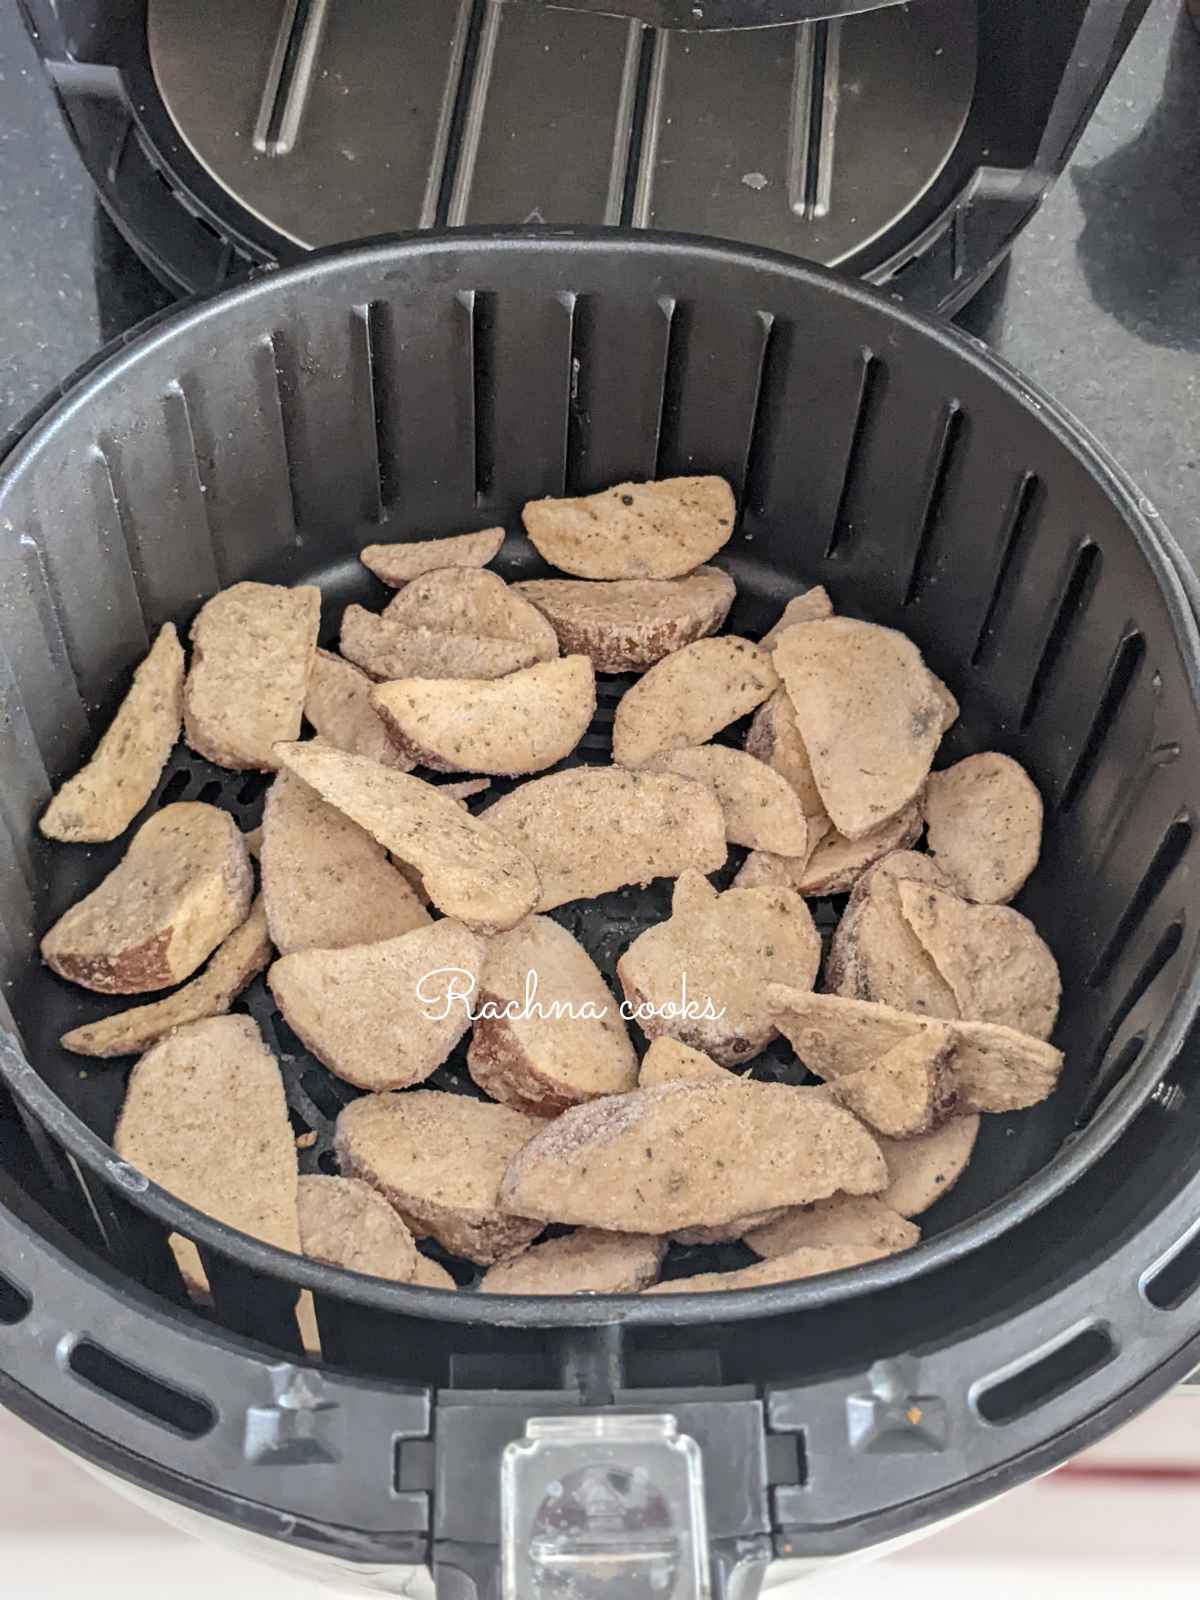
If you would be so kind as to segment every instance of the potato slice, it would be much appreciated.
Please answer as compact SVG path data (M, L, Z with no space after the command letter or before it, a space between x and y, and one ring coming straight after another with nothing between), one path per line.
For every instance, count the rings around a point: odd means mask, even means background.
M667 1082L706 1078L723 1080L729 1071L701 1052L665 1034L652 1040L641 1062L638 1084L639 1088L651 1088Z
M933 689L942 706L942 732L946 732L957 722L960 712L959 703L946 684L931 672L930 676Z
M971 756L930 777L926 801L930 850L962 896L979 903L1005 903L1015 896L1035 868L1040 854L1044 804L1036 787L1020 764L1003 754L988 752Z
M485 1266L506 1258L527 1246L543 1229L545 1223L515 1214L500 1200L500 1183L512 1158L546 1123L509 1108L438 1090L419 1089L405 1093L372 1094L353 1101L339 1115L334 1139L342 1172L370 1183L398 1210L416 1237L433 1237L449 1252Z
M956 1045L950 1030L932 1025L928 1031L898 1043L871 1065L833 1080L834 1097L876 1132L893 1138L908 1138L927 1133L943 1122L956 1108L956 1093L952 1069Z
M554 567L583 579L670 579L690 572L709 559L729 541L737 508L730 485L721 477L692 476L642 483L622 483L594 495L573 499L549 498L526 503L521 514L526 531L539 554Z
M833 615L833 604L824 586L815 586L790 599L775 624L759 641L762 649L773 649L781 633L787 628L800 623L827 619Z
M658 753L706 743L717 732L761 704L779 684L770 655L747 639L726 635L697 641L662 659L625 693L617 707L613 728L613 761L627 768L645 767Z
M909 1012L950 1019L958 1017L959 1009L954 994L902 913L898 883L904 879L941 888L949 888L949 881L930 856L900 849L885 856L858 879L838 927L834 931L825 968L825 991L847 998L875 1001Z
M570 901L594 897L630 884L646 884L658 877L675 877L690 866L709 873L724 864L726 853L724 818L715 795L708 787L672 774L627 771L613 767L582 767L535 779L495 802L481 818L533 862L542 884L536 910L543 912Z
M272 949L261 895L254 903L247 919L222 942L202 974L160 1001L120 1012L67 1032L59 1041L65 1049L88 1056L108 1058L141 1053L163 1036L181 1026L228 1012L236 996L269 964Z
M907 1219L922 1214L953 1188L967 1167L979 1132L980 1118L977 1113L953 1117L931 1133L898 1141L878 1135L877 1141L887 1166L889 1178L888 1187L877 1198Z
M952 990L961 1016L967 1020L997 1023L1042 1040L1049 1039L1057 1020L1062 985L1056 960L1030 920L1007 906L975 905L932 885L900 879L896 885L905 919Z
M767 984L787 982L801 989L815 980L821 955L820 939L804 900L790 890L773 888L732 889L703 903L692 902L673 909L671 917L639 934L618 961L617 972L631 1013L648 1038L667 1033L727 1066L744 1063L760 1053L777 1034L764 994Z
M340 948L394 938L431 921L407 880L388 860L385 849L364 828L330 804L299 778L285 770L274 780L265 802L261 859L262 887L271 939L281 955L308 948Z
M920 1241L920 1229L878 1197L836 1195L804 1207L788 1209L780 1218L745 1234L745 1242L757 1254L768 1259L813 1247L869 1246L884 1256L911 1248Z
M477 932L492 933L514 925L535 906L539 896L539 878L530 860L494 827L470 815L459 803L418 778L383 768L365 758L306 744L289 744L278 747L282 763L397 856L417 868L431 901L448 917L455 917Z
M533 650L538 661L552 661L559 653L557 637L551 624L529 601L507 585L497 573L477 568L453 567L423 574L411 581L392 598L382 614L389 621L411 627L426 627L442 632L514 641Z
M410 770L413 763L401 754L389 737L384 722L371 702L373 683L369 676L349 661L319 649L314 660L304 707L305 718L326 742L337 748L366 757L402 771Z
M625 1232L668 1234L696 1226L711 1227L760 1211L826 1197L833 1192L872 1193L883 1187L887 1173L871 1135L849 1113L797 1089L729 1077L725 1081L705 1080L671 1083L574 1107L549 1124L512 1158L501 1187L502 1204L511 1212Z
M460 567L483 568L500 552L506 531L500 526L481 531L414 541L371 544L360 550L360 561L389 587L400 588L429 571Z
M149 653L136 669L130 689L88 763L59 789L38 823L41 833L47 838L68 842L98 843L116 839L149 801L181 730L184 658L174 625L168 623L160 630Z
M916 647L899 631L837 616L823 622L798 624L784 631L771 654L792 701L797 723L823 804L837 830L848 839L860 839L917 799L941 736L945 708Z
M301 1247L305 1256L359 1273L406 1283L416 1277L418 1252L410 1231L399 1215L378 1192L360 1180L335 1176L313 1175L299 1178L298 1203Z
M656 1280L665 1248L665 1241L654 1236L606 1232L598 1229L580 1229L571 1234L536 1244L517 1256L491 1267L478 1285L481 1293L535 1295L593 1293L638 1293Z
M113 1140L115 1154L175 1196L219 1222L272 1245L300 1253L297 1205L297 1157L280 1070L251 1017L226 1015L188 1024L156 1043L133 1067ZM198 1287L203 1285L203 1272L193 1244L181 1252Z
M414 761L439 771L475 771L512 777L542 771L567 757L586 732L596 708L594 669L588 656L576 655L538 664L496 680L431 680L416 678L381 684L371 700L398 748Z
M1042 1041L997 1024L963 1021L942 1023L874 1003L790 990L773 983L767 992L768 1009L804 1064L820 1077L833 1081L870 1064L900 1043L935 1028L949 1027L956 1046L950 1075L960 1111L1000 1112L1023 1109L1044 1100L1053 1091L1063 1064L1062 1052Z
M184 733L190 748L220 766L235 769L275 770L274 744L297 739L317 642L321 605L320 589L310 586L287 587L243 581L216 594L204 604L191 626L192 659L184 690Z
M727 842L802 861L809 853L808 824L798 796L781 775L745 752L718 745L703 745L674 751L654 757L649 765L652 770L671 771L709 785L716 794L724 816Z
M893 1253L867 1244L813 1245L761 1261L751 1266L726 1272L701 1273L660 1283L642 1292L648 1294L670 1294L742 1290L818 1276L864 1264Z
M496 678L534 664L541 657L528 641L483 637L466 633L452 633L426 627L416 627L350 604L343 614L339 644L341 654L377 681L414 677L429 678Z
M878 860L894 851L906 849L918 839L923 829L923 817L919 801L914 801L877 829L857 840L848 840L835 831L827 831L817 842L807 858L793 858L761 850L754 850L739 870L735 882L740 887L773 884L788 887L805 896L824 896L845 893L852 889L864 872Z
M62 915L41 941L42 958L61 977L97 992L119 994L140 993L173 986L191 975L220 943L248 917L253 893L253 875L243 837L232 817L213 806L197 802L178 802L159 809L137 830L122 859L97 888Z
M637 1080L638 1061L616 1004L593 960L570 933L547 917L534 916L490 940L480 977L468 1063L473 1079L495 1099L549 1117L571 1105L634 1088ZM481 1015L491 1009L500 1015Z
M484 957L484 941L449 917L395 938L337 949L303 949L282 957L271 966L267 981L285 1019L307 1048L335 1075L361 1088L374 1091L404 1088L424 1081L442 1064L470 1026L468 1006Z
M718 568L703 566L686 576L673 579L637 579L603 582L563 579L533 580L513 585L514 591L530 601L550 620L563 652L589 655L597 672L621 673L642 671L665 656L702 637L715 633L724 621L737 593L732 579Z
M412 1282L423 1287L457 1292L458 1285L449 1272L437 1262L418 1251L416 1268Z

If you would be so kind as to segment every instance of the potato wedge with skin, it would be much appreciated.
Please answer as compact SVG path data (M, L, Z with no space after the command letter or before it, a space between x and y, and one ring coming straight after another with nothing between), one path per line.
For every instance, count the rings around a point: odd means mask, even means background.
M886 1256L912 1247L920 1241L920 1229L881 1199L873 1196L837 1195L805 1207L790 1209L776 1220L749 1232L744 1236L746 1244L759 1255L768 1259L789 1254L796 1250L815 1247L870 1246Z
M301 744L280 745L278 754L282 764L317 791L324 799L367 830L385 848L417 869L430 899L447 917L456 917L475 932L492 933L513 926L535 906L541 892L537 873L530 860L491 825L470 815L457 801L411 775L391 771L362 757Z
M669 1234L697 1226L711 1227L757 1212L825 1197L834 1192L873 1193L883 1186L887 1175L875 1142L857 1120L840 1108L785 1086L732 1078L678 1082L576 1106L546 1126L512 1158L501 1186L501 1203L515 1213L625 1232Z
M413 765L394 745L378 712L370 701L374 681L357 666L339 656L319 649L315 656L304 707L305 718L325 741L335 747L376 760L383 765L406 771Z
M727 855L724 818L715 795L708 787L672 774L628 771L614 767L582 767L530 780L483 811L481 820L515 846L535 867L542 886L535 909L543 912L574 900L590 898L632 884L644 885L658 877L675 877L691 866L708 873L723 865Z
M770 767L786 780L796 793L808 820L811 848L832 827L814 780L811 767L796 720L794 709L785 689L780 685L756 711L745 736L743 747L747 753Z
M340 654L375 680L391 680L411 677L434 678L496 678L531 665L540 659L537 649L527 641L479 636L465 632L453 633L424 626L413 626L350 604L343 613L339 643Z
M899 1010L948 1019L958 1018L959 1010L954 994L905 918L900 901L899 884L902 879L946 889L950 882L930 856L900 849L885 856L859 878L831 942L825 968L824 990L842 997L883 1003Z
M426 627L450 634L462 634L513 641L534 651L538 661L554 660L559 654L558 640L552 625L529 601L508 586L496 572L478 568L453 567L424 573L410 582L391 599L383 613L384 619L411 627Z
M248 917L253 893L253 875L243 837L232 817L212 805L196 802L176 802L157 811L136 831L121 861L96 888L62 915L41 941L41 954L51 969L69 981L100 993L133 994L174 986L192 975L208 955Z
M301 1249L307 1257L363 1274L401 1282L411 1282L416 1275L418 1254L413 1236L399 1215L378 1192L358 1179L313 1174L299 1178L298 1199Z
M326 801L286 768L274 780L265 801L261 855L263 897L272 941L281 956L309 948L332 949L390 939L428 924L431 919L406 879L388 860L385 849L368 831Z
M715 633L724 621L736 595L734 581L718 568L703 566L681 578L596 581L565 579L531 580L513 585L514 591L533 603L552 623L563 652L588 654L597 672L621 673L642 671L669 654L698 639Z
M696 641L655 664L625 693L618 705L613 724L613 762L628 768L644 768L658 753L704 744L723 728L760 705L779 684L770 656L750 641L730 634Z
M1041 1040L1049 1039L1057 1020L1062 982L1056 959L1029 919L1007 906L976 905L931 885L901 879L897 884L903 916L952 990L962 1019L1002 1024Z
M248 917L216 950L206 968L187 984L160 1001L129 1009L71 1030L59 1039L66 1050L93 1057L110 1058L140 1053L178 1027L227 1012L238 994L270 963L272 949L261 895L254 903Z
M931 1025L929 1031L896 1044L876 1061L832 1081L834 1097L876 1133L895 1138L909 1138L933 1131L956 1109L956 1091L952 1070L956 1044L949 1029Z
M638 1088L649 1088L673 1081L684 1081L705 1078L722 1080L730 1070L721 1066L704 1053L663 1034L652 1040L642 1060L638 1080Z
M409 758L433 770L482 772L502 776L516 776L543 771L568 756L586 732L596 707L594 670L588 656L576 655L538 664L495 680L430 680L415 678L382 684L374 691L372 703L386 725L393 743Z
M1034 870L1040 854L1044 806L1037 788L1019 763L994 751L971 756L930 777L926 803L930 850L962 896L980 903L1005 903L1014 897Z
M474 1006L477 1015L467 1060L473 1080L495 1099L543 1116L552 1116L576 1103L632 1089L637 1082L638 1060L613 997L591 957L566 929L545 916L534 916L488 942Z
M923 829L923 818L919 802L913 802L877 829L857 840L848 840L835 831L827 831L817 842L807 858L792 858L761 850L753 851L739 871L734 883L746 887L772 883L788 887L806 896L821 896L845 893L851 890L865 871L882 857L894 851L906 849L918 839Z
M789 600L776 623L760 640L760 646L765 649L773 649L780 635L786 628L804 622L823 620L833 615L833 605L826 589L818 585L807 590Z
M848 839L858 839L878 828L918 797L941 737L945 708L915 645L898 631L842 617L833 617L821 622L797 624L781 634L771 655L793 703L798 726L824 807L838 831Z
M876 1138L888 1169L888 1186L877 1198L907 1219L922 1214L953 1188L967 1167L979 1132L980 1118L978 1113L954 1116L931 1133L904 1140L893 1140L880 1135Z
M438 1090L420 1089L407 1092L368 1095L355 1100L339 1114L334 1142L342 1173L365 1180L394 1206L416 1237L433 1237L452 1254L486 1266L521 1251L544 1229L544 1222L515 1214L500 1198L500 1184L513 1157L546 1123L509 1108Z
M805 902L791 890L773 888L731 889L703 904L690 903L639 935L618 960L617 971L630 1012L648 1038L668 1033L726 1066L744 1063L760 1053L778 1034L763 994L769 984L787 981L801 989L815 980L820 960L820 939Z
M458 1286L455 1280L445 1268L418 1250L416 1270L412 1282L419 1286L453 1292L457 1291Z
M526 503L521 516L530 540L544 559L554 567L580 578L614 580L647 578L670 579L689 573L708 560L727 543L732 533L736 507L731 487L720 477L692 476L641 483L623 483L591 496L569 499L547 498Z
M303 949L279 958L268 971L268 983L285 1020L312 1053L335 1075L362 1089L374 1091L402 1089L426 1080L444 1061L471 1025L466 1003L452 997L471 993L484 959L485 941L449 917L395 938L336 949Z
M660 1283L642 1292L652 1295L706 1292L724 1292L747 1289L813 1277L862 1265L892 1253L866 1244L813 1245L751 1265L726 1272L701 1273Z
M184 657L174 625L167 622L159 632L150 651L135 671L130 689L88 762L59 788L37 824L44 837L67 842L98 843L116 839L150 799L182 728Z
M359 559L373 574L390 587L400 588L429 571L460 567L483 568L500 552L506 532L501 526L481 531L421 540L367 545L359 552Z
M654 1236L612 1233L594 1229L580 1229L571 1234L533 1245L521 1254L490 1268L479 1283L480 1293L534 1295L592 1293L637 1293L656 1280L667 1242Z
M314 586L289 587L243 581L217 593L205 603L191 625L192 660L184 688L184 736L190 748L216 764L236 770L275 770L274 743L298 739L320 622L321 595Z
M806 859L809 852L808 824L798 796L785 779L764 763L741 751L718 745L702 745L657 756L648 764L651 770L668 770L710 785L716 794L725 819L726 841L794 859Z
M960 1111L1000 1112L1024 1109L1048 1097L1056 1085L1063 1063L1062 1052L1042 1041L997 1024L960 1021L942 1023L874 1003L802 992L771 984L766 995L768 1010L807 1068L828 1081L861 1069L900 1043L933 1029L949 1028L956 1046L950 1077Z

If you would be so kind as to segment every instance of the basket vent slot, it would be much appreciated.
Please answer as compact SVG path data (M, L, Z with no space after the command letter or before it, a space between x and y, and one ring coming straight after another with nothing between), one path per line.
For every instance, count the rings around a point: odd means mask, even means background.
M1190 846L1193 830L1190 818L1184 815L1171 822L1148 868L1086 981L1089 988L1099 988L1107 981L1130 939Z
M693 320L693 309L689 304L666 300L663 307L668 319L668 332L658 435L655 476L660 478L668 475L665 463L678 457L678 432L681 415L688 347Z
M273 778L274 773L256 772L249 775L236 791L236 804L243 806L252 805L264 795Z
M1036 474L1029 472L1021 477L1011 503L1007 527L1003 537L1001 553L991 593L971 657L971 666L978 666L988 648L997 609L1018 552L1028 538L1033 526L1035 509L1040 496L1041 483Z
M886 385L887 370L880 358L869 350L863 350L857 411L849 445L838 503L825 552L826 559L832 558L845 542L850 530L848 515L855 480L863 462L873 425L881 404Z
M1074 1126L1078 1129L1086 1127L1110 1092L1122 1082L1139 1058L1145 1046L1145 1035L1139 1032L1129 1037L1106 1069L1102 1069L1076 1117ZM1105 1037L1109 1042L1124 1018L1119 1013L1119 1019L1109 1025ZM1102 1064L1107 1044L1097 1053L1098 1061Z
M1200 1286L1200 1224L1195 1224L1181 1242L1172 1248L1171 1252L1144 1276L1140 1287L1145 1298L1156 1309L1167 1311L1179 1308Z
M595 300L593 295L585 293L575 296L570 306L569 379L563 493L570 497L588 491L583 479L583 467L588 441L590 416L586 408L591 355L595 331Z
M973 1396L975 1408L984 1421L996 1426L1010 1424L1064 1393L1106 1365L1116 1355L1116 1347L1108 1330L1094 1324L1069 1335L1042 1354L1033 1356L1025 1365L976 1390Z
M475 291L470 298L470 342L472 367L474 434L474 475L476 504L484 504L491 495L495 470L495 331L496 295L487 291Z
M1077 553L1072 570L1028 692L1020 720L1021 730L1028 728L1036 714L1047 686L1056 668L1071 633L1084 609L1099 574L1101 559L1100 547L1086 542Z
M1099 703L1083 746L1062 792L1059 808L1065 812L1073 807L1095 767L1098 757L1119 713L1145 655L1145 639L1139 631L1134 630L1122 638L1113 657Z
M137 1368L90 1340L82 1338L72 1347L68 1359L70 1369L80 1380L128 1408L186 1438L199 1439L211 1430L216 1420L215 1412L209 1403Z
M392 350L391 340L386 336L389 309L385 302L373 301L355 310L361 328L360 345L367 372L374 434L374 444L380 505L384 513L400 497L400 474L391 441L396 437L397 418L393 415L392 399L400 393L400 386L388 368L387 354Z
M761 353L754 413L746 462L742 506L747 510L759 509L765 502L762 482L765 464L773 453L773 437L782 414L779 401L785 377L792 332L790 326L782 324L769 312L758 311L766 330Z
M929 543L940 519L951 471L964 436L966 417L957 401L950 401L945 408L943 428L934 459L929 488L912 565L903 603L909 606L916 601L924 584Z
M32 1299L6 1276L0 1275L0 1326L14 1326L22 1321L29 1313L32 1308Z
M192 775L188 768L181 767L171 775L159 793L158 802L159 806L167 806L182 798L190 786Z

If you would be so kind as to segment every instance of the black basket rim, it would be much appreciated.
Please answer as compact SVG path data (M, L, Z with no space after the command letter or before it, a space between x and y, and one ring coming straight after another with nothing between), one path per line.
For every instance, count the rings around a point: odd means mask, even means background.
M244 1234L185 1203L129 1166L60 1099L27 1059L16 1036L0 1027L0 1075L20 1102L73 1157L149 1215L207 1248L301 1289L379 1310L444 1322L512 1327L689 1326L791 1315L883 1291L952 1264L1049 1204L1110 1149L1155 1091L1182 1050L1200 1009L1199 959L1176 992L1158 1035L1080 1133L1009 1194L952 1228L900 1255L822 1276L750 1289L675 1295L485 1296L396 1283L310 1260ZM974 336L906 308L893 295L782 253L685 234L656 233L652 238L613 228L493 227L390 235L318 249L295 265L265 272L158 314L85 364L0 461L0 505L6 484L34 460L57 427L153 350L220 317L227 305L271 297L277 286L319 280L356 266L387 265L399 271L409 262L465 252L580 255L612 251L674 263L683 255L816 286L833 300L863 303L965 361L1029 410L1100 484L1138 543L1167 605L1194 701L1200 706L1200 585L1150 502L1072 414Z

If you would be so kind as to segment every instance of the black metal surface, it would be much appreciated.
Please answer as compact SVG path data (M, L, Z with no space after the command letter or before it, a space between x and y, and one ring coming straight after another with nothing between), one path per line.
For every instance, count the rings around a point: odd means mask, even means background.
M533 0L554 8L636 18L645 24L667 29L690 31L769 28L792 23L825 19L871 10L899 3L903 0Z
M64 1331L94 1323L82 1297L151 1258L128 1213L200 1239L215 1283L211 1393L198 1392L129 1300L110 1353L223 1415L251 1390L235 1328L285 1352L282 1324L297 1286L311 1287L333 1376L524 1391L549 1370L569 1389L623 1371L628 1389L747 1383L768 1391L773 1429L809 1435L810 1487L776 1492L777 1549L845 1549L978 1496L1139 1387L1147 1393L1196 1328L1188 1276L1154 1276L1196 1215L1195 1057L1180 1050L1195 1003L1193 890L1186 848L1166 876L1153 864L1197 781L1196 630L1184 584L1117 473L1039 396L954 334L928 327L851 286L774 259L685 244L523 237L429 241L322 259L176 317L95 370L10 458L0 479L5 611L6 770L23 776L5 811L5 980L27 981L32 935L53 913L41 897L47 854L28 829L48 782L75 764L160 617L184 618L219 576L321 574L331 602L350 594L355 548L383 524L397 537L509 517L527 494L696 464L729 472L744 510L727 558L742 591L734 625L757 632L800 582L825 578L843 608L904 625L964 700L955 754L997 743L1029 763L1051 802L1047 855L1025 903L1056 945L1068 984L1063 1040L1073 1060L1060 1095L1038 1114L992 1121L975 1172L949 1201L982 1212L904 1257L849 1275L715 1299L482 1300L382 1284L290 1258L199 1219L116 1161L64 1100L100 1128L119 1072L103 1066L71 1081L40 1038L45 988L6 989L39 1070L8 1050L1 1064L15 1094L82 1165L117 1267L70 1263L40 1287L14 1263L9 1331L23 1389L70 1413L79 1381L54 1356ZM152 1477L145 1460L211 1486L221 1472L204 1439L155 1426L112 1395L97 1402L131 1476ZM479 290L489 295L489 405L474 411L469 333ZM1119 1061L1127 1072L1085 1129L1071 1128L1097 1073ZM913 1407L922 1411L919 1447L872 1449ZM571 360L579 361L572 428L549 405ZM1141 650L1116 696L1103 674L1135 631ZM334 1520L354 1528L366 1485L346 1477ZM411 395L422 370L421 407L364 408L365 395ZM160 1299L154 1317L187 1331L195 1321ZM250 1482L269 1508L284 1490L265 1472ZM859 421L866 349L874 352L865 425ZM40 1226L21 1224L38 1272ZM328 1529L362 1558L372 1545ZM377 384L354 378L369 353ZM1071 579L1088 548L1087 584ZM1025 1173L1012 1198L987 1205Z

